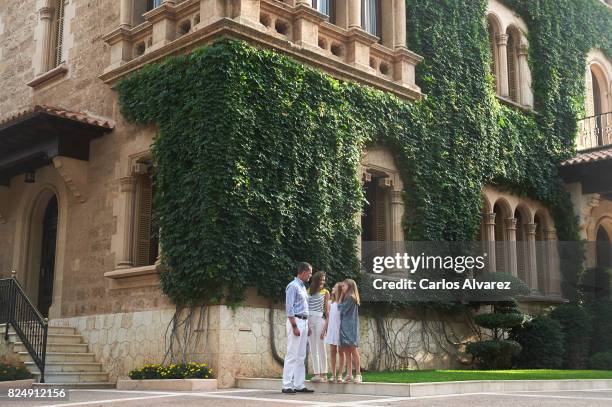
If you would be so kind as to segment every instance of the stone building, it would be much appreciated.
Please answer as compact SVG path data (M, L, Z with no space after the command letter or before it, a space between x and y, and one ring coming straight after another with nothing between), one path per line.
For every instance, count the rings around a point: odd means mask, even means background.
M403 0L148 0L0 0L0 277L10 277L11 269L38 310L50 319L54 358L48 359L47 381L105 383L126 375L128 371L147 362L162 362L166 349L166 329L176 309L158 290L158 243L151 225L152 186L150 148L156 129L128 123L121 115L113 84L130 73L172 54L185 53L222 36L244 40L258 47L277 50L340 79L367 84L412 102L424 96L415 82L415 66L422 60L406 43L406 6ZM585 239L609 242L612 235L612 185L594 174L608 170L612 160L612 62L600 50L592 50L585 72L588 117L581 122L577 156L562 165ZM553 261L545 264L536 258L535 241L556 242L554 220L543 204L486 186L483 192L482 241L524 241L526 257L513 252L493 252L490 263L528 281L532 294L525 303L555 303L562 302L559 271ZM270 336L277 336L277 348L283 350L282 312L270 311L268 302L252 294L244 307L233 310L224 306L206 307L207 330L198 356L211 362L218 372L222 386L231 386L237 375L278 375L279 369L270 346ZM534 102L527 56L529 27L514 12L496 0L491 0L487 18L494 61L493 71L500 100L519 109L531 109ZM402 241L403 184L390 150L373 147L364 152L361 178L369 193L372 224L362 225L368 240ZM423 366L444 366L455 362L437 359L422 350L414 349ZM369 320L363 322L365 358L377 339L367 336ZM62 362L82 363L76 373L61 369ZM602 260L591 252L588 262L591 266ZM451 321L461 333L462 321ZM87 354L74 360L73 353Z

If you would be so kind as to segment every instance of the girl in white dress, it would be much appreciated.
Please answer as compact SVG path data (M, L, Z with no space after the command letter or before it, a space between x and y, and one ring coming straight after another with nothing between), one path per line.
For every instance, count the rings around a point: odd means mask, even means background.
M330 298L331 302L328 318L327 318L324 330L325 338L325 343L330 345L331 366L332 374L331 382L335 382L342 383L342 375L344 360L344 355L338 351L340 343L339 335L340 325L340 314L338 308L339 299L340 295L341 283L336 283L331 292ZM336 355L339 355L339 365L336 367Z

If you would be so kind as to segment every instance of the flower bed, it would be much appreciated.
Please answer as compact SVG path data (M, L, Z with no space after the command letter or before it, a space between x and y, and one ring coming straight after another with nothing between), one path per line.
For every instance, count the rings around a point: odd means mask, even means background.
M184 364L171 364L166 366L159 364L146 364L141 368L130 371L128 375L132 380L173 379L206 379L213 378L213 372L212 368L208 367L206 363L199 363L191 362Z
M191 362L184 364L171 364L166 366L159 364L149 364L145 365L141 368L135 369L129 372L129 380L121 379L117 381L117 389L122 390L152 390L175 391L211 391L217 389L217 380L213 378L213 370L205 363L199 363Z
M12 362L5 359L0 359L0 382L7 381L14 381L18 380L31 379L32 377L31 373L27 370L23 363L19 362Z

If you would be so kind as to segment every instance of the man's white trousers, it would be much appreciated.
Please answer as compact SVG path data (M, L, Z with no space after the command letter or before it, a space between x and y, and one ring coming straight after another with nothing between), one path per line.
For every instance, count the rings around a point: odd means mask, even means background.
M308 339L308 322L298 318L294 318L301 336L294 335L289 319L286 323L287 341L287 351L285 356L285 360L283 372L283 388L300 389L304 388L305 374L305 367L306 351Z

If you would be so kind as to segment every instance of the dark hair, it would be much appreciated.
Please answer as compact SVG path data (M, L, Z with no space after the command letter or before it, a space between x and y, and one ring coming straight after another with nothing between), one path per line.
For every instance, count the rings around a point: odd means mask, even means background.
M308 293L311 295L315 294L319 289L322 278L326 275L324 271L318 271L311 276L310 284L308 289Z
M312 267L309 263L305 262L300 262L298 265L298 274L300 274L310 269L312 269Z

